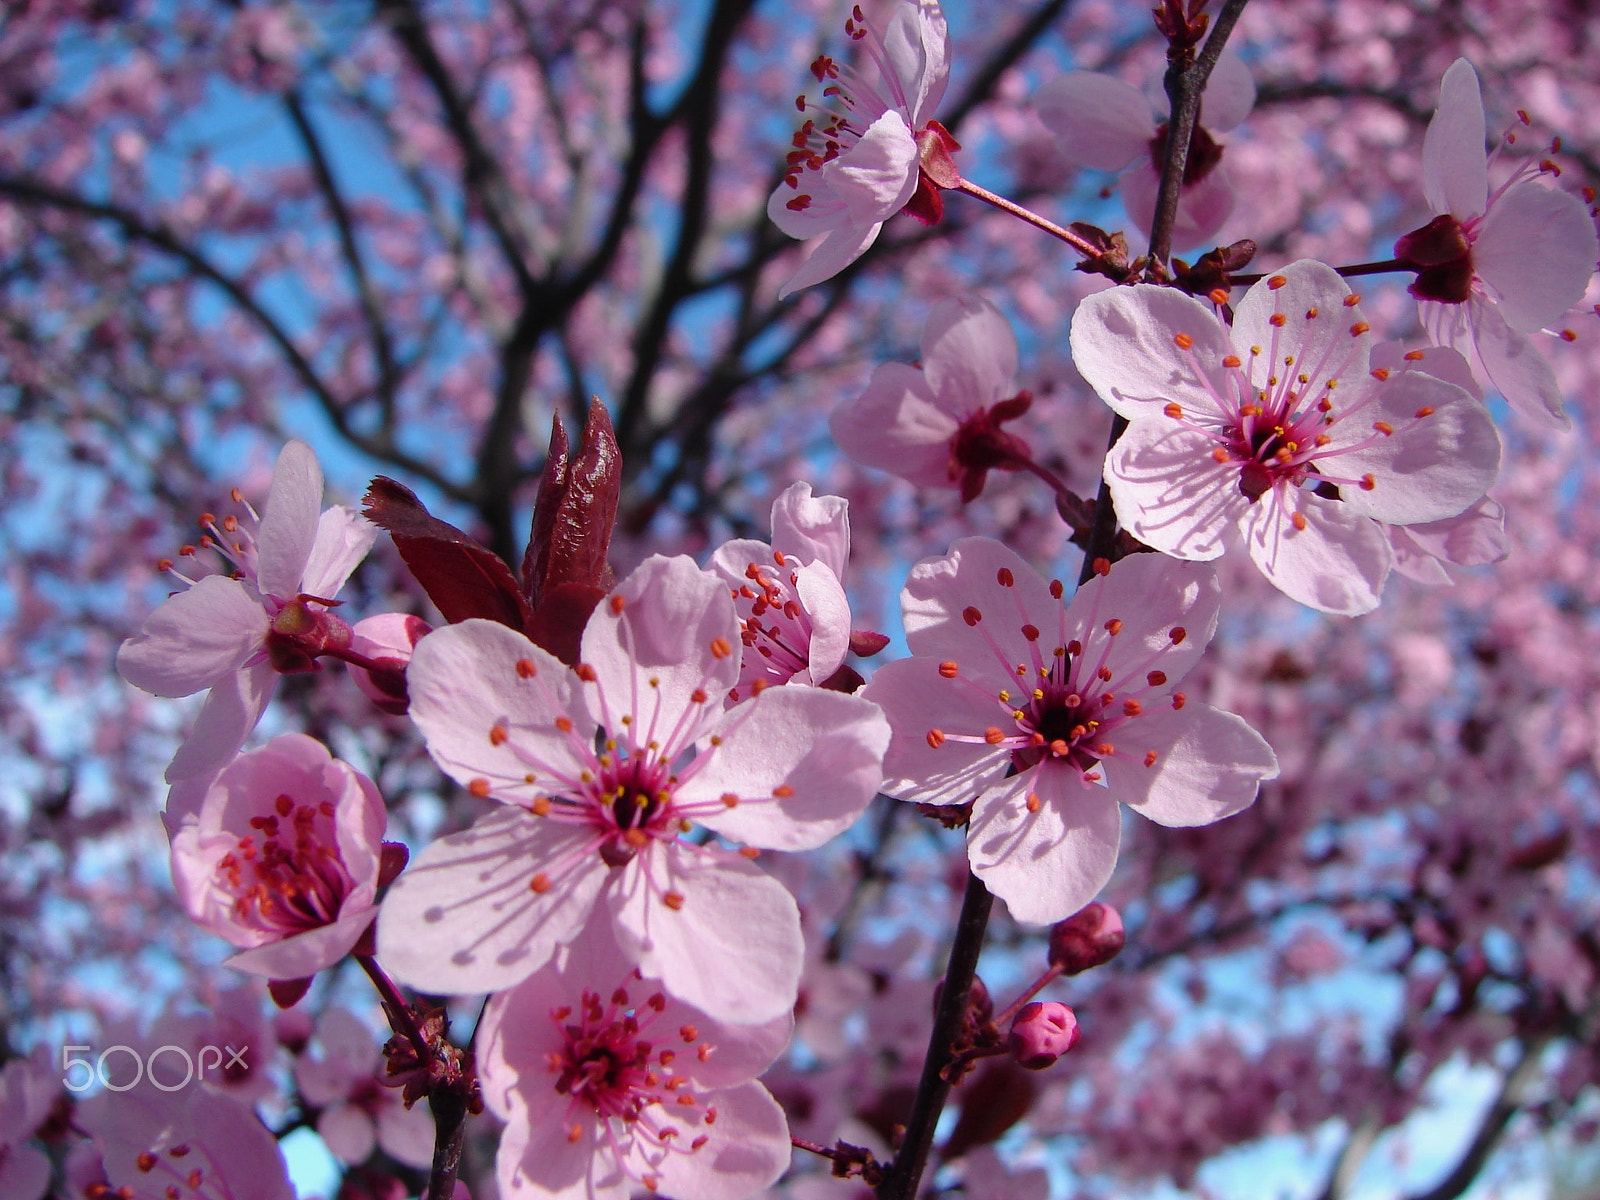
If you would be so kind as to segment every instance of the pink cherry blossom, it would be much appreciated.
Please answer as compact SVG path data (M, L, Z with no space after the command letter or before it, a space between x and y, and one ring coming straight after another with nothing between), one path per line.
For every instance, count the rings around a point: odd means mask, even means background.
M988 469L1019 470L1029 459L1030 449L1021 439L1000 429L1001 423L1025 413L1032 398L1027 392L1013 394L1011 386L1018 366L1018 346L1009 321L992 303L974 295L943 300L930 314L921 333L921 367L889 362L876 369L863 395L839 406L829 419L832 435L842 450L860 463L883 469L923 487L958 487L967 502L980 494Z
M742 649L740 677L729 699L735 702L768 686L793 682L815 686L825 683L843 663L850 644L850 608L842 585L849 554L848 502L835 496L813 497L810 483L796 482L775 499L771 511L772 545L749 539L730 540L713 553L708 568L729 585L740 622Z
M320 1110L316 1129L333 1156L350 1165L365 1163L377 1145L393 1159L422 1170L431 1165L434 1139L434 1121L425 1104L405 1108L400 1089L384 1085L382 1053L373 1032L347 1009L331 1007L317 1021L316 1034L321 1050L320 1057L302 1056L295 1063L295 1078L303 1099Z
M293 1200L294 1193L278 1143L244 1102L200 1085L164 1091L147 1078L129 1090L100 1092L80 1106L74 1122L94 1139L111 1189L104 1195L134 1200L170 1200L174 1196L198 1200Z
M44 1153L27 1141L46 1122L62 1092L61 1073L52 1070L47 1051L41 1046L30 1058L12 1058L0 1072L0 1194L12 1200L39 1200L49 1188L52 1166Z
M1157 110L1145 93L1118 77L1085 71L1072 71L1042 86L1034 101L1040 116L1058 139L1062 154L1074 164L1121 174L1119 189L1130 219L1148 234L1152 224L1167 133L1164 96ZM1237 55L1225 49L1215 65L1203 97L1202 125L1197 125L1188 156L1173 237L1174 247L1198 246L1215 235L1233 210L1236 188L1224 159L1225 148L1211 135L1233 129L1248 116L1255 102L1255 87L1249 69Z
M1501 444L1482 403L1460 387L1422 373L1369 368L1371 336L1355 295L1330 267L1304 259L1255 285L1240 302L1231 330L1212 307L1173 289L1151 285L1108 290L1087 298L1074 317L1071 339L1075 363L1103 400L1131 423L1106 458L1105 473L1119 519L1135 536L1164 553L1191 560L1216 559L1241 535L1252 560L1275 586L1304 605L1350 616L1374 609L1393 560L1384 525L1410 525L1455 517L1482 498L1497 475Z
M163 564L187 589L174 594L148 617L140 634L124 642L117 655L117 669L130 684L161 697L179 697L210 688L193 730L167 769L168 782L215 772L232 758L255 727L275 688L278 674L316 669L314 655L331 646L348 645L349 629L327 611L336 593L372 545L376 530L365 518L337 506L319 512L324 481L314 453L304 442L290 441L279 455L264 512L260 515L234 491L244 517L203 515L202 524L208 531L200 546L218 551L233 572L192 579Z
M1600 252L1593 221L1580 198L1534 181L1545 168L1536 159L1525 160L1504 183L1490 190L1485 116L1477 75L1466 59L1457 59L1442 78L1439 104L1424 138L1422 171L1425 198L1436 219L1399 240L1395 257L1419 272L1410 289L1419 301L1422 324L1434 343L1463 351L1480 377L1498 390L1517 412L1548 425L1566 427L1560 390L1550 367L1527 335L1555 323L1582 298Z
M863 76L823 54L811 65L814 76L824 87L824 96L839 100L845 111L817 108L795 135L787 176L768 201L768 215L789 237L824 237L801 267L780 289L779 298L832 277L864 253L876 239L884 221L905 207L918 189L922 158L918 142L944 93L951 53L945 19L937 0L900 0L882 37L856 6L846 24L847 35L862 47L876 69L876 78Z
M912 657L879 668L863 694L883 707L895 732L885 762L884 792L905 800L942 805L975 802L967 835L971 868L1022 922L1057 922L1082 908L1107 881L1118 857L1121 802L1166 826L1206 825L1249 806L1261 780L1277 776L1277 762L1266 742L1237 716L1188 699L1176 687L1201 656L1217 624L1220 590L1212 567L1137 554L1090 581L1064 606L1060 581L1044 582L1015 552L988 538L957 540L948 555L917 564L901 596Z
M275 979L307 978L344 957L373 920L386 810L372 781L330 754L322 744L304 735L288 734L234 760L209 786L193 820L183 822L172 839L172 877L181 902L198 924L244 950L228 961L234 968Z
M514 988L491 999L477 1037L480 1077L486 1106L506 1123L495 1162L501 1196L622 1200L643 1190L707 1200L744 1200L776 1181L789 1165L790 1141L783 1111L755 1078L783 1051L793 1024L787 1013L755 1025L729 1025L676 998L655 979L642 978L604 930L583 938Z
M789 892L738 853L679 840L696 822L729 840L782 851L814 848L846 829L876 792L889 731L881 712L860 698L813 688L771 688L727 710L715 701L737 685L739 621L725 585L684 558L653 557L642 564L596 609L584 631L579 665L571 669L504 625L474 619L434 631L418 645L410 667L411 711L437 764L475 795L497 799L506 807L427 848L392 887L379 922L379 955L393 974L415 986L438 992L494 991L516 984L577 935L597 908L609 916L615 936L642 967L679 997L723 1019L763 1022L793 1007L803 950L798 914Z

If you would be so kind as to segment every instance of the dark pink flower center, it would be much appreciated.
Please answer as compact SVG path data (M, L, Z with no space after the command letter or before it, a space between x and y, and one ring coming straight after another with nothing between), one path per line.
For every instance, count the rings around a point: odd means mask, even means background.
M217 862L215 885L232 894L234 919L244 926L283 937L328 925L337 919L344 900L355 884L338 851L333 827L334 805L326 800L314 805L300 804L285 793L275 799L272 812L249 818L251 831Z

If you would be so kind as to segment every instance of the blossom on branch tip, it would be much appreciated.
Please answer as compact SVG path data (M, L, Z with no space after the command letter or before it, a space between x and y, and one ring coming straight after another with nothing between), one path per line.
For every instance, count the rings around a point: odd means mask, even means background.
M173 881L181 903L198 924L242 949L227 962L236 969L278 980L303 979L343 959L374 919L387 811L374 784L309 736L289 733L237 758L210 782L186 781L175 786L168 813Z
M813 688L771 688L727 710L720 701L739 682L739 623L725 584L700 570L689 558L649 558L597 606L584 631L579 664L570 668L503 624L473 619L435 631L419 642L408 671L412 715L439 767L475 795L504 805L465 831L433 842L400 876L383 902L378 955L396 978L433 992L499 991L528 977L600 912L633 960L681 999L723 1019L758 1024L790 1009L804 950L795 903L786 890L748 860L754 849L811 849L846 829L875 794L889 732L881 712L859 698ZM680 839L697 824L752 849L740 853Z
M1076 913L1103 887L1115 864L1120 836L1120 802L1164 825L1207 825L1252 804L1260 781L1277 776L1277 762L1266 742L1239 717L1187 699L1176 687L1201 656L1217 624L1220 590L1212 567L1136 554L1091 580L1064 606L1060 581L1044 582L1015 552L988 538L957 540L947 556L925 560L914 567L902 596L907 641L914 656L878 668L863 695L881 705L893 729L882 790L905 801L954 806L975 800L967 839L972 869L1021 922L1052 923Z
M1385 527L1426 523L1458 516L1482 498L1497 476L1501 445L1487 410L1468 390L1428 374L1370 366L1372 335L1349 286L1325 264L1302 259L1252 287L1239 304L1231 329L1211 306L1164 286L1114 288L1087 298L1073 317L1071 341L1075 364L1105 403L1131 423L1107 456L1104 472L1120 522L1136 537L1163 553L1190 560L1214 560L1242 536L1251 559L1273 584L1296 601L1321 610L1350 616L1374 609L1393 561Z
M244 516L202 514L201 525L207 531L197 547L184 547L184 558L209 548L222 556L231 572L190 579L166 560L160 565L185 585L148 616L140 633L124 642L117 655L117 670L131 685L161 697L179 697L210 689L193 730L166 770L168 783L211 774L232 759L258 722L275 689L278 674L318 670L317 655L349 647L350 628L329 611L340 588L371 547L377 529L364 518L338 506L320 511L324 478L313 451L304 442L289 441L279 455L265 509L259 516L235 489L233 496Z
M907 207L927 224L937 220L943 208L937 190L960 182L948 154L959 146L932 117L947 83L950 50L945 18L936 0L901 0L881 38L857 5L846 23L846 34L862 47L876 69L876 78L862 76L824 54L811 65L825 98L839 101L845 111L809 106L801 96L800 111L812 113L795 133L784 179L768 201L768 217L792 238L825 237L779 292L780 298L833 277L866 251L876 239L884 221Z
M1459 349L1472 363L1477 375L1497 389L1517 412L1546 425L1567 426L1560 391L1550 367L1527 335L1553 324L1582 299L1600 250L1593 220L1580 198L1536 182L1538 175L1556 170L1547 160L1527 159L1500 186L1490 189L1485 116L1477 74L1465 59L1456 59L1442 80L1439 104L1425 134L1422 166L1424 194L1435 219L1398 240L1394 257L1418 275L1408 290L1418 299L1421 322L1434 344Z
M993 303L974 295L943 300L930 314L921 332L921 366L889 363L876 368L863 395L840 405L830 417L830 431L842 450L858 462L887 471L922 487L957 487L965 503L980 495L989 469L1018 470L1032 457L1028 444L1000 425L1024 414L1032 402L1030 392L1010 390L1018 365L1018 345L1009 321Z
M656 979L642 978L604 930L592 931L515 987L491 999L476 1037L481 1084L486 1105L506 1123L495 1161L501 1196L572 1200L620 1200L644 1192L718 1200L744 1200L772 1184L788 1166L791 1148L784 1113L756 1077L783 1051L793 1026L789 1013L752 1025L727 1024L672 996Z
M1152 227L1161 168L1165 153L1168 123L1144 92L1117 77L1085 71L1071 71L1042 86L1033 103L1046 126L1058 137L1063 156L1077 165L1120 174L1119 189L1129 216L1147 235ZM1225 147L1211 135L1237 127L1249 114L1255 103L1255 86L1248 67L1232 50L1223 51L1210 75L1187 158L1173 234L1174 247L1199 245L1214 236L1232 212L1236 195L1233 180L1223 160Z
M774 502L771 511L772 545L749 539L730 540L713 553L707 569L726 583L739 615L742 649L740 677L730 701L754 695L765 687L792 682L821 687L843 663L851 644L850 611L842 581L849 554L848 502L837 496L813 496L809 482L791 484Z

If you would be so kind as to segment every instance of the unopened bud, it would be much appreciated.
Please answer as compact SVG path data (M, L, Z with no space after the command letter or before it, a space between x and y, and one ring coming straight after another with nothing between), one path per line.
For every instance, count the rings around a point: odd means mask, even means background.
M1081 1033L1074 1013L1067 1005L1054 1001L1040 1002L1034 1001L1024 1006L1013 1021L1009 1036L1009 1051L1019 1064L1028 1070L1040 1070L1051 1066L1059 1057L1072 1049Z
M1074 975L1106 963L1117 956L1125 944L1125 931L1120 915L1112 906L1099 902L1092 902L1077 913L1053 926L1050 932L1048 957L1051 964L1060 967L1064 975Z
M405 843L385 841L381 843L379 874L377 884L380 888L385 887L394 881L409 862L409 851Z
M358 622L352 627L352 650L371 660L373 665L365 670L353 669L350 673L358 688L382 710L393 715L404 715L408 709L406 669L415 646L433 628L426 621L413 615L395 612L375 615Z

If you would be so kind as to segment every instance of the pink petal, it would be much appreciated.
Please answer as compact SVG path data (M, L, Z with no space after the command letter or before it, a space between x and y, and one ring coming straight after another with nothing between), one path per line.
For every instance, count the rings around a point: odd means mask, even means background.
M720 856L675 842L650 849L621 870L621 881L606 894L622 949L637 955L641 973L660 979L671 994L716 1018L739 1024L764 1023L793 1010L804 952L797 905L786 889L755 866L734 855ZM682 907L672 908L662 898L668 890L683 896Z
M393 1093L396 1102L382 1105L377 1115L378 1144L386 1153L400 1162L419 1170L427 1170L431 1166L435 1136L435 1126L432 1115L424 1105L419 1103L408 1109L398 1102L398 1093Z
M849 557L850 537L847 499L829 495L814 496L809 482L799 481L789 486L774 502L771 511L772 546L787 555L795 555L803 562L820 562L827 566L838 581L844 580Z
M1166 286L1114 287L1085 298L1073 317L1070 339L1074 363L1085 379L1114 411L1130 420L1161 415L1169 401L1178 400L1187 413L1221 420L1224 411L1216 396L1232 394L1222 360L1233 352L1233 344L1212 310L1193 298ZM1180 333L1192 339L1192 350L1183 350L1174 340Z
M49 1159L38 1149L26 1144L0 1145L0 1194L12 1200L38 1200L45 1195L50 1183L51 1167Z
M1251 505L1239 487L1240 472L1237 463L1217 463L1211 454L1216 444L1208 435L1165 417L1133 421L1106 457L1104 471L1118 519L1133 535L1163 553L1191 561L1207 561L1221 556L1233 540L1235 528Z
M1118 561L1107 576L1093 576L1073 598L1069 615L1072 625L1082 629L1083 659L1091 663L1102 661L1113 674L1113 686L1118 692L1128 685L1124 680L1145 675L1152 667L1161 669L1170 685L1178 682L1200 661L1215 632L1220 614L1221 592L1215 569L1203 563L1178 561L1161 554L1135 554ZM1104 627L1111 618L1121 620L1121 631L1113 637ZM1185 632L1176 644L1171 634L1176 627Z
M1018 345L1009 321L993 304L977 296L963 296L940 302L926 319L921 336L922 367L927 384L940 407L954 416L964 416L1011 394L1010 384L1017 371Z
M1594 269L1598 248L1594 221L1579 197L1526 180L1495 199L1490 205L1471 250L1474 271L1499 302L1501 315L1511 328L1527 334L1553 324L1581 300Z
M1466 59L1457 59L1442 78L1439 104L1424 136L1422 172L1425 197L1433 213L1450 213L1462 220L1484 213L1488 187L1485 119L1477 75Z
M1061 150L1073 163L1105 171L1120 171L1148 152L1149 143L1156 133L1156 123L1148 100L1138 88L1112 76L1075 70L1050 81L1036 93L1033 104L1044 122L1058 138Z
M967 838L972 871L1004 902L1015 920L1036 925L1062 920L1087 904L1109 879L1116 862L1120 835L1120 810L1107 789L1083 784L1075 771L1047 769L1014 777L978 798ZM1024 799L1031 788L1042 800L1037 812L1029 813Z
M798 600L812 624L807 673L811 684L819 685L827 680L843 663L849 648L850 632L850 610L845 592L838 579L824 564L817 562L798 568L795 587Z
M901 596L908 645L915 655L956 660L963 675L981 682L986 702L1011 679L1011 655L1027 643L1021 628L1028 623L1049 634L1061 623L1063 603L1051 595L1045 581L1016 553L992 538L972 537L957 540L945 556L924 559L913 567ZM1003 588L999 582L1003 573L1013 582Z
M869 126L855 146L822 168L829 199L844 203L853 223L880 222L897 213L910 199L916 187L919 171L919 153L910 129L901 115L892 111L882 115Z
M299 590L306 594L330 599L336 596L351 573L371 549L377 533L377 527L363 516L339 506L333 506L323 512L318 521L316 534L302 577Z
M903 93L911 126L919 129L933 117L944 94L949 72L950 42L945 18L937 0L904 0L896 8L882 39L889 68L897 80L897 90Z
M1212 133L1225 132L1242 123L1254 108L1256 89L1251 70L1233 49L1225 48L1219 56L1209 77L1203 96L1200 118L1205 129Z
M1352 294L1349 286L1329 265L1304 258L1282 268L1273 274L1286 282L1278 289L1270 287L1270 277L1253 285L1236 307L1232 341L1240 357L1248 357L1250 346L1261 346L1276 364L1283 355L1293 355L1299 368L1315 371L1317 383L1331 376L1343 382L1367 381L1373 336L1361 327L1366 324L1359 306L1346 307L1344 301ZM1272 317L1281 312L1286 322L1281 328L1272 325ZM1255 378L1256 386L1264 386L1264 379Z
M269 625L266 613L241 582L221 575L208 575L189 588L170 596L146 620L140 634L123 642L117 654L117 669L124 679L140 689L162 697L179 697L194 693L241 669L246 661L261 648Z
M603 697L615 720L621 713L632 713L637 730L658 730L662 736L676 727L684 713L697 713L701 723L714 717L715 705L693 700L697 691L719 700L739 681L741 640L737 614L725 583L702 571L687 555L669 558L657 555L643 561L595 610L583 632L581 660L596 671L597 682L585 685L585 696L596 719L600 718L599 698ZM682 741L668 753L669 757L684 745Z
M1399 525L1452 518L1480 499L1497 478L1501 454L1499 436L1485 407L1462 389L1417 372L1408 372L1372 386L1376 402L1362 409L1359 419L1364 427L1381 420L1395 429L1391 436L1369 436L1364 446L1328 458L1323 465L1333 475L1359 477L1372 474L1372 489L1341 484L1341 497L1350 511ZM1420 421L1413 415L1424 407L1434 410Z
M225 964L237 970L271 979L296 979L308 977L341 961L350 951L375 918L377 909L369 902L353 911L342 911L340 917L330 924L271 943L245 950L229 958Z
M1173 226L1172 245L1175 250L1200 246L1214 238L1232 212L1235 204L1236 191L1228 165L1225 160L1198 182L1181 187L1178 212ZM1119 181L1118 190L1131 222L1147 235L1152 228L1159 187L1159 176L1150 162L1143 162L1124 173Z
M1369 518L1352 512L1340 501L1326 500L1300 488L1278 487L1262 496L1246 516L1244 533L1249 554L1270 581L1293 600L1322 611L1344 615L1358 615L1376 608L1391 562L1389 547L1381 528ZM1296 529L1291 520L1296 513L1306 517L1306 528Z
M860 463L890 472L922 487L943 487L952 485L949 475L950 439L958 429L957 415L946 412L934 398L921 371L900 363L888 363L876 368L863 395L839 405L830 416L830 433L843 452Z
M1165 826L1194 826L1212 823L1248 807L1256 798L1260 781L1278 776L1278 761L1267 742L1240 717L1200 703L1188 703L1181 711L1167 707L1149 711L1118 729L1118 755L1100 763L1115 797L1150 819ZM1155 750L1158 756L1150 766L1145 765L1146 752Z
M532 757L547 767L549 777L576 778L585 761L578 748L594 731L574 673L565 665L519 633L496 622L473 619L436 630L418 643L407 673L411 716L424 736L434 761L457 782L469 787L475 779L488 779L493 795L508 791L520 796L528 792L525 782ZM575 728L570 736L554 726L560 717L570 718ZM498 743L490 737L491 728L506 729L510 735ZM547 773L533 767L536 777Z
M930 730L978 734L1002 715L993 702L939 676L937 659L927 656L900 660L879 666L861 695L882 707L893 732L884 760L882 791L899 799L928 804L964 804L1003 777L1010 764L1010 751L976 742L946 740L936 748L927 741Z
M694 1137L705 1136L708 1140L694 1153L669 1154L659 1163L660 1190L667 1194L705 1200L747 1200L778 1180L789 1167L792 1150L787 1123L782 1109L761 1084L753 1081L705 1094L705 1103L717 1109L716 1124L694 1126Z
M378 930L378 956L394 978L423 990L444 994L482 993L511 987L545 962L582 927L611 871L589 847L593 837L584 829L537 818L510 806L487 814L466 831L439 839L426 848L395 881L381 906ZM542 894L532 892L529 885L535 874L549 867L553 887ZM571 864L563 873L555 869L560 863Z
M324 478L314 453L306 443L291 439L283 448L275 465L271 489L263 511L258 541L257 583L263 595L286 600L301 592L301 579L317 535Z
M377 1143L372 1119L359 1109L347 1104L339 1104L324 1111L317 1123L317 1131L331 1154L340 1161L349 1165L363 1164L371 1154Z
M278 675L268 663L258 663L226 676L214 683L188 737L166 769L165 778L168 784L218 771L232 760L256 726L275 690Z
M1454 581L1437 557L1424 550L1410 535L1415 526L1388 526L1387 530L1393 561L1394 571L1426 586L1451 586Z
M1509 555L1511 547L1504 530L1505 509L1497 502L1486 495L1460 515L1443 520L1406 526L1406 532L1424 552L1458 566L1476 566L1502 561Z
M728 712L718 731L722 743L709 751L705 767L688 775L675 794L677 804L707 806L699 821L727 839L769 849L793 851L817 848L849 827L877 792L891 729L878 707L860 698L814 688L772 687ZM736 807L727 808L721 798L729 794L740 799Z
M1466 304L1419 303L1419 316L1431 340L1464 351L1487 380L1517 413L1547 428L1567 429L1572 424L1564 412L1561 392L1552 369L1527 335L1511 329L1493 303L1476 294Z

